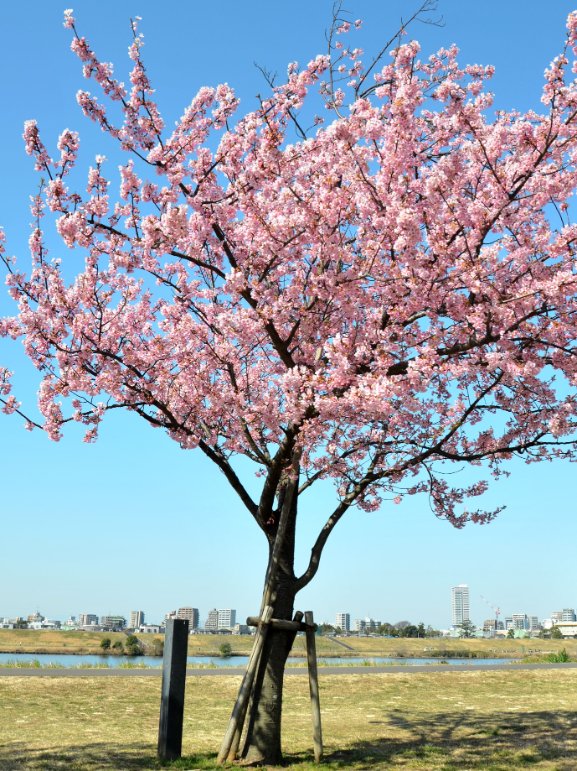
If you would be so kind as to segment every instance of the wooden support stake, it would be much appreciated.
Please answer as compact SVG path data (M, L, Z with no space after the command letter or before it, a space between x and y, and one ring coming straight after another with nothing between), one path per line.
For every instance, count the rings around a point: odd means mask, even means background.
M318 677L316 653L315 628L313 614L310 610L305 613L307 659L312 712L313 734L314 756L317 763L322 759L323 749Z
M268 628L268 623L272 615L273 610L272 606L266 606L263 612L251 653L235 704L232 711L230 721L217 758L217 763L222 765L225 761L236 759L230 755L235 755L238 748L238 739L242 730L251 689L258 666ZM235 743L236 747L232 748Z
M299 621L271 618L269 625L272 628L295 633L297 632L306 630L306 625ZM251 616L246 619L246 625L256 627L260 624L260 620L258 617Z
M181 757L182 745L183 720L189 622L181 619L171 619L166 622L165 642L163 657L163 667L158 744L158 757L163 760L174 760Z

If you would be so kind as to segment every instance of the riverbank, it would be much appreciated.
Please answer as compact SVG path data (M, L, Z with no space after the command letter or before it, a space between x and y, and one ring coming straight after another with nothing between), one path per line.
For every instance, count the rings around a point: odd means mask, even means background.
M498 640L438 638L422 639L401 638L359 637L354 636L339 638L317 636L318 657L352 657L435 658L439 659L462 658L515 658L538 657L559 653L565 648L570 658L577 658L577 640L506 639ZM101 642L104 637L110 638L112 644L126 641L125 633L107 633L76 631L36 630L2 630L0 632L0 653L37 655L49 653L77 655L102 654ZM250 653L253 641L252 636L239 636L205 635L190 635L188 643L188 656L220 657L219 649L224 641L231 645L233 655L245 656ZM158 639L163 640L163 635L144 635L137 635L147 655L157 654ZM301 657L306 655L304 637L298 635L291 656Z
M92 654L81 655L59 654L28 654L24 653L10 654L0 654L0 675L4 675L6 669L24 669L32 672L42 670L73 669L89 673L97 669L122 669L139 670L152 669L161 670L164 660L158 657L140 656L100 656ZM373 656L369 658L351 657L317 657L317 666L322 669L355 668L359 670L366 668L400 668L411 669L417 666L426 667L431 665L454 668L456 666L500 666L511 664L517 666L528 659L494 658L481 657L477 658L434 658L385 657ZM206 657L190 655L187 659L187 668L197 670L214 669L245 671L249 656ZM303 657L291 657L287 664L287 669L305 667L307 660ZM567 661L567 659L550 655L546 662ZM538 659L545 664L545 656Z

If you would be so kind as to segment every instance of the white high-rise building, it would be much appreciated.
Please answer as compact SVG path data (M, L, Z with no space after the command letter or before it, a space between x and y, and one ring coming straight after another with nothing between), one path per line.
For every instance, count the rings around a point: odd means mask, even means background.
M512 614L512 628L516 630L523 630L528 631L530 628L530 620L527 614L518 613L520 614Z
M144 612L140 610L130 612L129 628L134 629L138 629L144 624L145 620L145 616Z
M350 632L350 613L336 613L335 628L339 629L344 632Z
M212 632L225 629L232 629L236 624L236 609L212 609L209 613L204 626L205 631Z
M470 621L469 588L465 583L452 588L452 624L454 627L459 626L465 622Z
M218 609L218 629L232 629L236 624L236 609Z

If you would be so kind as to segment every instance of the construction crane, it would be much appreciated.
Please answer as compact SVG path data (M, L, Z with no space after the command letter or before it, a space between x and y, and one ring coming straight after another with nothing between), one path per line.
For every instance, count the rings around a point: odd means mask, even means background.
M495 606L491 603L482 595L480 595L481 599L492 609L495 614L495 619L494 626L495 632L498 628L499 616L501 612L499 607Z

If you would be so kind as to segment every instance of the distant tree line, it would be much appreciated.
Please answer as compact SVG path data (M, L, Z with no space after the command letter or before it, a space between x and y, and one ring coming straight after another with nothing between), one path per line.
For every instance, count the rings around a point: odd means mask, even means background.
M423 621L417 625L405 620L394 623L387 622L382 623L372 628L358 632L358 634L368 634L399 638L420 638L441 637L441 632L429 625L425 627ZM327 623L319 624L318 633L324 635L344 634L342 629ZM350 634L357 634L356 630Z

